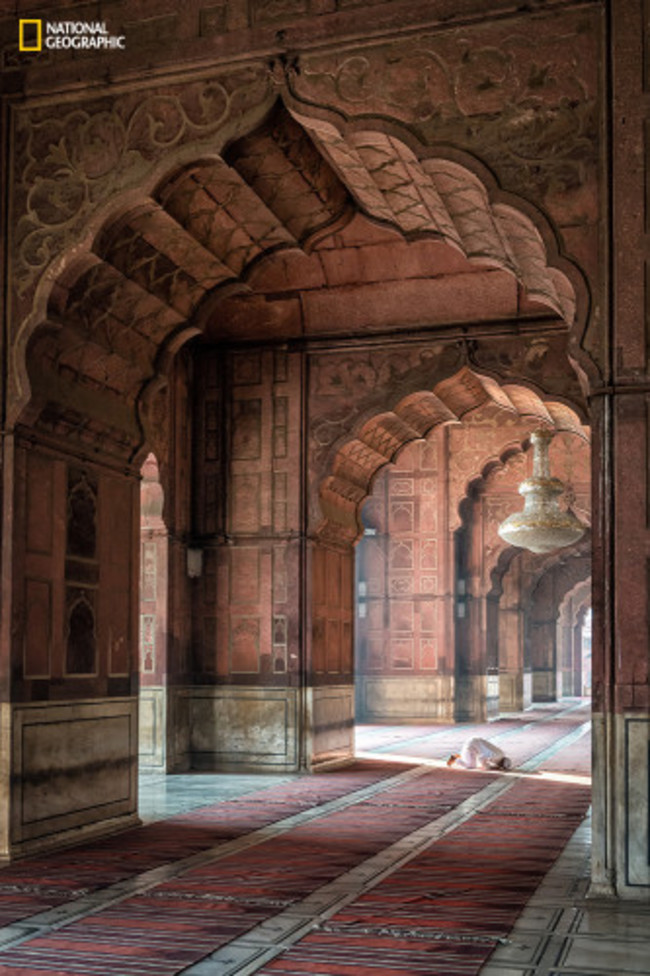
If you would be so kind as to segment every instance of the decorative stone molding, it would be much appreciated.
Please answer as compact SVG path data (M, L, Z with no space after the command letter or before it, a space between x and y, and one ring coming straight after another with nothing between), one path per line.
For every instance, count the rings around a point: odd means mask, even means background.
M199 152L218 152L225 139L233 135L251 110L266 105L271 89L269 75L264 65L221 73L201 81L101 97L71 107L67 104L14 108L15 166L16 178L13 203L14 239L14 272L21 294L31 287L52 260L76 242L90 217L116 194L145 183L157 163L182 146L192 144Z
M507 190L537 199L570 191L583 184L596 165L598 153L598 11L566 11L560 26L550 19L538 18L534 35L527 19L457 27L369 44L358 50L343 47L338 53L304 53L299 70L291 76L292 91L303 104L335 106L350 119L373 115L402 120L427 144L455 145L489 162Z

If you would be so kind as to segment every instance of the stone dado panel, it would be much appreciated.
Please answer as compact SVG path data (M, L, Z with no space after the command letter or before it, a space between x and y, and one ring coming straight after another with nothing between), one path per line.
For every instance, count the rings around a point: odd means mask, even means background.
M626 821L624 834L625 838L625 860L626 884L634 888L641 888L645 899L650 885L650 825L648 819L648 809L650 801L650 720L646 717L622 717L624 725L623 747L624 751L624 761L618 763L618 768L624 770L625 780L625 805Z
M357 692L366 721L411 721L416 722L439 721L454 721L454 676L436 676L426 677L421 675L416 678L372 677L359 678Z
M163 770L165 765L166 747L166 705L167 689L163 687L145 687L141 689L139 700L139 767L155 770Z
M351 684L342 686L317 687L307 690L309 715L308 724L312 731L311 765L315 768L322 765L349 761L354 754L354 688Z
M188 747L187 768L201 770L244 770L252 766L258 771L265 769L287 770L296 768L298 762L297 731L297 691L285 688L265 689L233 687L198 687L176 690L175 713L185 721Z
M107 821L114 819L121 827L135 820L137 805L137 704L132 698L39 706L21 705L14 708L9 719L13 730L13 765L20 784L18 798L13 810L10 849L14 853L60 842L67 834L92 832L92 824L100 824L105 833Z
M556 691L556 674L555 669L544 670L540 668L536 668L533 673L532 678L532 689L533 701L540 702L544 702L555 701L557 696Z
M511 672L504 671L499 673L497 678L498 684L498 705L501 712L521 711L532 704L532 675L521 671Z

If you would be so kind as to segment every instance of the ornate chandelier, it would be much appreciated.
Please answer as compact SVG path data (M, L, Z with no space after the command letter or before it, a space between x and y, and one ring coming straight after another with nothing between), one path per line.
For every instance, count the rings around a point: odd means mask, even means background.
M524 496L524 509L511 515L502 522L498 529L499 536L510 544L537 553L545 553L573 544L581 538L585 531L585 527L572 511L560 509L558 500L564 489L563 482L550 475L549 446L554 435L552 431L538 428L530 437L533 448L533 475L519 485L519 493Z

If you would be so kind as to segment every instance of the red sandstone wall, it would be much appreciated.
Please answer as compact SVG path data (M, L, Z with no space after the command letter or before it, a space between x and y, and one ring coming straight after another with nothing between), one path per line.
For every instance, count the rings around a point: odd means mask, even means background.
M133 575L137 566L138 526L136 517L138 485L135 478L33 443L17 447L15 505L16 521L14 572L16 582L13 615L12 675L14 700L70 699L132 694L135 687L132 677L137 670L137 619L138 579Z
M196 433L194 527L195 544L203 549L203 575L193 582L193 604L195 609L194 668L200 680L209 682L285 684L295 680L298 669L299 551L295 538L300 526L300 421L301 383L299 358L283 352L241 352L223 356L216 350L200 350L195 363L195 429Z
M453 632L450 618L453 572L449 554L450 544L446 526L447 495L446 488L445 430L437 429L426 442L407 445L394 464L383 469L375 482L372 495L364 506L363 519L367 531L357 546L357 665L361 673L415 675L422 673L453 674Z

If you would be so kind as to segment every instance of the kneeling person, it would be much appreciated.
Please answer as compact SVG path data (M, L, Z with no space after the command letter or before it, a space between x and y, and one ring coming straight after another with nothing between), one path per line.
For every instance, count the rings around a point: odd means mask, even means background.
M469 738L463 745L460 754L452 754L447 761L447 765L457 767L469 769L509 769L513 764L500 748L487 740L479 737Z

